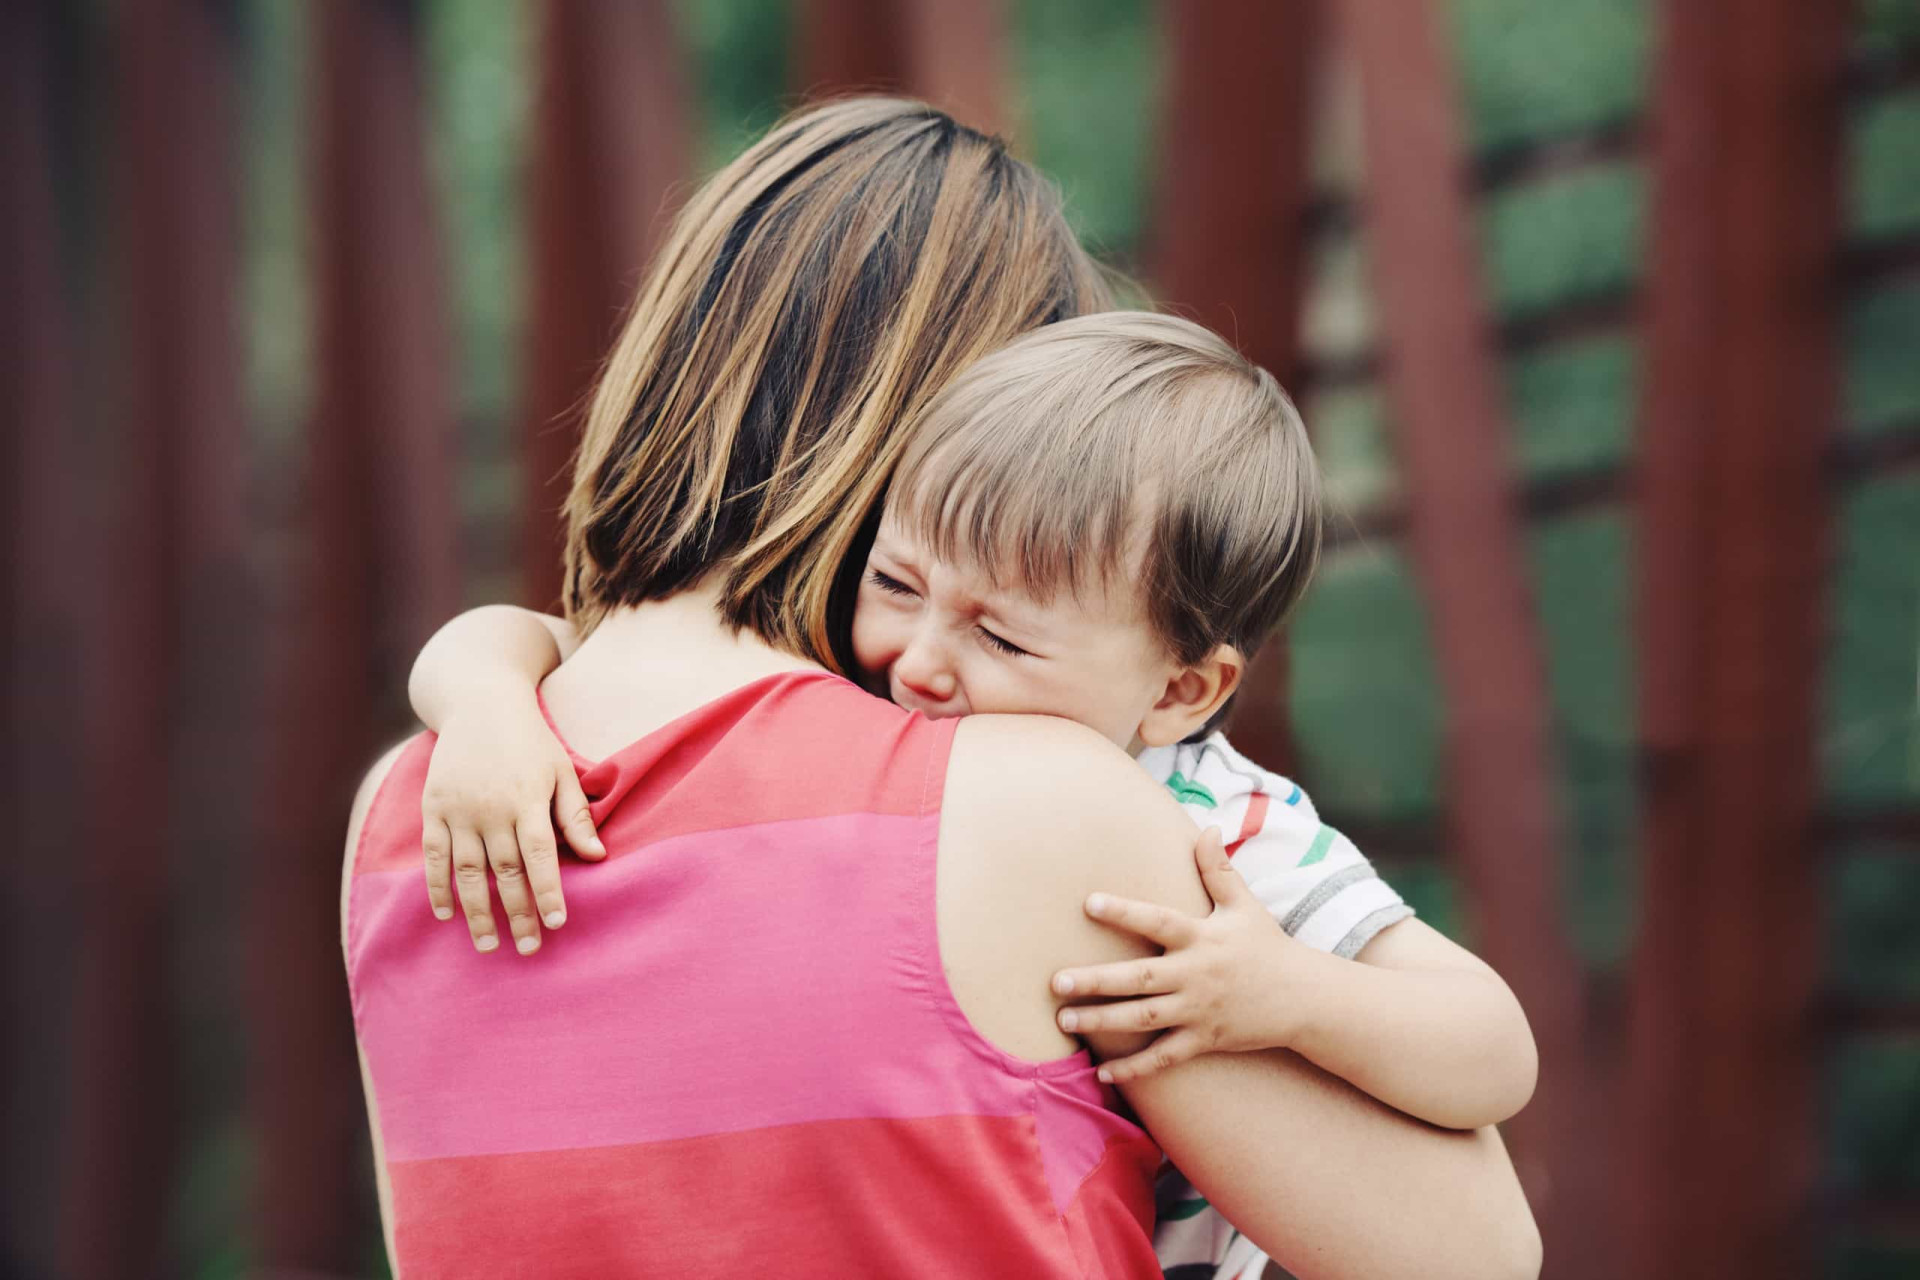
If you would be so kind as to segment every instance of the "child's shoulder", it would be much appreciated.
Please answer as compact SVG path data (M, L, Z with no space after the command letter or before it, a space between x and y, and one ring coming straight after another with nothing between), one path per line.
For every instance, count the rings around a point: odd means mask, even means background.
M1267 805L1318 822L1318 814L1303 788L1288 778L1258 765L1236 750L1224 734L1217 731L1203 738L1143 751L1138 762L1185 804L1211 809L1225 807L1258 795L1265 796Z

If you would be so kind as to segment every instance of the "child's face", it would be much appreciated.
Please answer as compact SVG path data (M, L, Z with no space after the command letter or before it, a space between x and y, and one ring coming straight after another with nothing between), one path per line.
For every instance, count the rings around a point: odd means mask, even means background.
M938 718L976 713L1034 713L1060 716L1085 724L1128 751L1140 748L1136 731L1181 669L1152 634L1139 595L1120 591L1062 593L1044 603L1015 588L995 587L984 571L939 560L890 515L884 517L862 577L853 622L853 650L871 689L902 706Z

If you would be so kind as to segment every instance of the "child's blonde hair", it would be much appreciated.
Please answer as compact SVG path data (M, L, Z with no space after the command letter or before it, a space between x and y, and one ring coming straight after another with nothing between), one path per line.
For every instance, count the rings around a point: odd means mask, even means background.
M1137 582L1155 635L1178 662L1196 663L1224 643L1251 658L1303 592L1317 560L1323 527L1318 473L1300 415L1274 379L1213 333L1186 320L1142 311L1081 316L1025 336L971 366L931 402L913 434L894 481L891 513L942 558L971 565L1041 597L1103 584Z
M843 572L905 442L904 423L961 368L1018 334L1110 303L1100 270L1078 244L1048 183L999 143L916 101L868 98L839 101L794 115L707 182L679 214L611 354L592 401L567 504L565 606L584 631L614 607L669 597L719 572L724 616L783 647L844 671L844 632L859 569Z

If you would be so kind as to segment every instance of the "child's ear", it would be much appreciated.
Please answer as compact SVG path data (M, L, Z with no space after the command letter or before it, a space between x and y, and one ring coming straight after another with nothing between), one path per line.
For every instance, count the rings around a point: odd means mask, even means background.
M1169 745L1182 740L1206 723L1234 692L1244 673L1246 661L1235 647L1222 644L1197 663L1175 669L1160 698L1141 721L1137 731L1138 738L1148 747Z

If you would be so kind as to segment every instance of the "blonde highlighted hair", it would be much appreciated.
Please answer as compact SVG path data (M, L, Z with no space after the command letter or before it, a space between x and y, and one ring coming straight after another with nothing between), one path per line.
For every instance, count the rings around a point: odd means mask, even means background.
M1119 583L1142 594L1152 630L1176 660L1194 664L1225 643L1250 658L1303 593L1317 560L1323 533L1319 474L1300 415L1275 380L1214 333L1182 319L1142 311L1082 316L1025 336L971 366L928 405L897 472L888 513L942 559L978 567L996 581L1041 596Z
M903 425L963 367L1020 333L1108 304L1105 281L1070 231L1053 188L999 143L916 101L868 98L838 101L792 116L705 184L679 214L603 371L590 408L567 505L565 607L585 631L612 608L665 598L720 573L725 618L791 651L845 670L845 625L859 568L841 569L864 534L906 440Z

